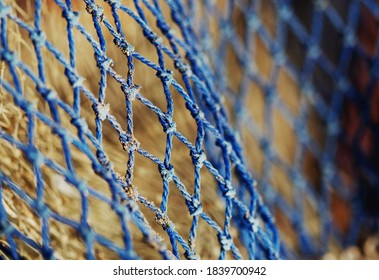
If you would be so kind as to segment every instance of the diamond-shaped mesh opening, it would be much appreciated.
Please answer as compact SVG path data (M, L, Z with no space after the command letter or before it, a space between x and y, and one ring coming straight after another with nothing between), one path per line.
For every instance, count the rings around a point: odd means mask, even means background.
M82 240L78 234L76 228L71 225L64 223L60 220L50 219L49 223L50 227L51 246L54 250L57 258L62 259L67 259L71 260L80 259L85 259L85 247Z
M376 16L370 10L370 6L363 2L360 6L360 12L363 20L360 21L357 26L356 35L362 48L363 48L367 55L375 56L376 52L376 46L377 44L376 39L378 35L378 20Z
M281 101L286 105L286 109L288 109L294 116L295 117L299 114L299 110L301 105L300 102L300 90L297 83L296 82L285 69L281 68L279 72L278 77L277 85L278 89L278 97L279 95Z
M329 18L325 18L323 22L323 29L322 38L333 38L334 43L333 44L329 44L327 40L323 40L321 43L322 52L326 57L329 60L335 65L337 65L338 64L342 46L343 35L331 22Z
M288 164L293 164L294 160L296 145L297 138L295 132L284 116L277 111L273 113L272 119L273 133L272 140L274 144L275 149L280 159L284 161Z
M296 0L294 1L293 2L293 11L296 16L296 19L300 21L303 25L303 26L309 34L310 33L312 29L312 22L314 14L315 5L314 1L300 1Z
M287 51L287 55L289 60L294 66L296 70L301 71L302 69L306 54L306 50L304 44L304 42L300 41L294 30L290 28L287 29L286 38L286 45L285 50Z

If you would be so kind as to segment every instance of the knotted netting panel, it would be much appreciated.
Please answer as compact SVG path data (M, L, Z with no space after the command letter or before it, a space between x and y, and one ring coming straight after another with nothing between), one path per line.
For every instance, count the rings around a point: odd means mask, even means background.
M0 255L4 258L163 258L167 259L226 258L242 259L317 258L335 248L342 248L356 243L365 234L377 232L378 220L378 129L377 50L379 7L377 1L257 1L249 0L211 1L154 0L12 1L0 0L1 36L0 149Z

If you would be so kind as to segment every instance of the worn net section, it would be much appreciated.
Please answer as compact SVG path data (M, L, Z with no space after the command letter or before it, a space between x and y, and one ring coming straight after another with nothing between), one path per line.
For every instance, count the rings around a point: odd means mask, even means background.
M374 1L223 1L150 1L84 0L79 14L70 0L40 1L33 1L33 20L24 20L22 14L6 1L0 1L1 31L1 62L7 74L1 80L1 95L12 97L11 102L25 116L25 134L21 137L0 126L0 145L10 145L21 153L33 172L32 189L25 180L17 182L19 175L9 172L12 161L1 161L0 174L0 252L11 258L25 258L23 246L30 247L44 258L58 258L52 231L56 224L62 224L79 235L88 259L98 258L97 245L102 246L124 259L138 258L133 234L141 233L147 246L151 246L164 258L201 258L195 241L206 237L197 231L202 221L209 228L207 234L216 236L219 244L219 257L270 259L282 258L319 257L328 252L333 242L343 247L356 243L362 233L376 231L378 219L378 149L375 144L378 140L377 47L377 21L379 17L379 5ZM164 133L164 153L158 156L150 152L135 135L136 103L142 105L154 114L156 123ZM78 218L55 209L47 201L45 172L58 174L69 188L75 189L79 195ZM139 167L135 162L140 155L156 166L161 176L159 206L135 187L133 176ZM118 242L100 232L91 219L91 199L95 199L111 209L122 231L122 240ZM48 39L44 31L42 11L56 7L66 22L66 53ZM98 87L91 88L78 71L75 31L87 42L88 59L95 59L99 75L95 77ZM38 237L13 222L11 207L6 200L7 193L18 199L37 216ZM217 195L213 200L222 202L224 214L220 222L203 207L204 187L202 176L205 169L212 176ZM185 233L179 231L168 214L170 197L173 187L179 191L189 219L189 227ZM172 164L174 141L182 143L191 159L193 179L190 187L176 171L178 167ZM116 169L103 144L106 126L112 128L106 132L116 135L126 155L123 172ZM32 41L34 68L26 62L27 58L9 45L10 25L15 26ZM59 141L61 162L50 157L38 145L36 127L42 123ZM161 83L157 86L165 106L159 106L149 99L134 74L138 67L145 69L147 76ZM60 70L60 77L68 80L70 91L60 92L47 84L46 56L53 57ZM195 137L187 137L177 124L182 114L174 115L175 97L185 103L184 109L195 123ZM126 17L138 25L137 37L144 38L156 55L152 58L142 54L130 41L132 31L121 19ZM87 159L94 177L99 177L106 190L102 191L91 185L90 180L78 172L74 159L76 153ZM106 100L110 83L116 83L123 96L116 102L123 103L124 119L112 113L112 106ZM22 77L26 76L44 105L43 109L32 102L24 87ZM110 45L117 47L118 54L124 57L123 71L116 67L108 53ZM84 13L91 17L94 32L90 32L80 20ZM92 115L83 115L83 104L91 104ZM291 148L279 146L284 141L292 143ZM289 181L290 188L283 186L281 179ZM108 227L107 221L96 221Z

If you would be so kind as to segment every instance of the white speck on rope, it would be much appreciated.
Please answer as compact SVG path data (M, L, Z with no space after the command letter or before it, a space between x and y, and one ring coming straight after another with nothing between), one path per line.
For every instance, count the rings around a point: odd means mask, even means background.
M98 116L101 121L104 121L106 118L108 114L110 108L110 104L106 103L104 104L98 104L97 108L98 110Z

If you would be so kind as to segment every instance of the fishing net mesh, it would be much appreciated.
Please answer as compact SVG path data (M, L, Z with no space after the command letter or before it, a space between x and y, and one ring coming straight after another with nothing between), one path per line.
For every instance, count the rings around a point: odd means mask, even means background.
M8 258L120 258L127 259L144 258L147 250L157 252L153 257L198 259L210 257L203 250L212 251L200 242L213 235L218 258L276 259L281 258L318 258L336 247L345 247L357 243L365 232L377 232L378 212L378 135L379 111L377 42L379 4L370 0L342 1L257 1L241 0L219 1L146 0L124 1L115 0L51 1L8 1L0 0L1 33L0 155L0 256ZM94 73L81 66L82 62L94 64ZM157 172L142 173L146 165ZM150 187L149 177L158 177ZM219 216L213 213L213 208L221 209ZM84 255L70 254L82 250Z

